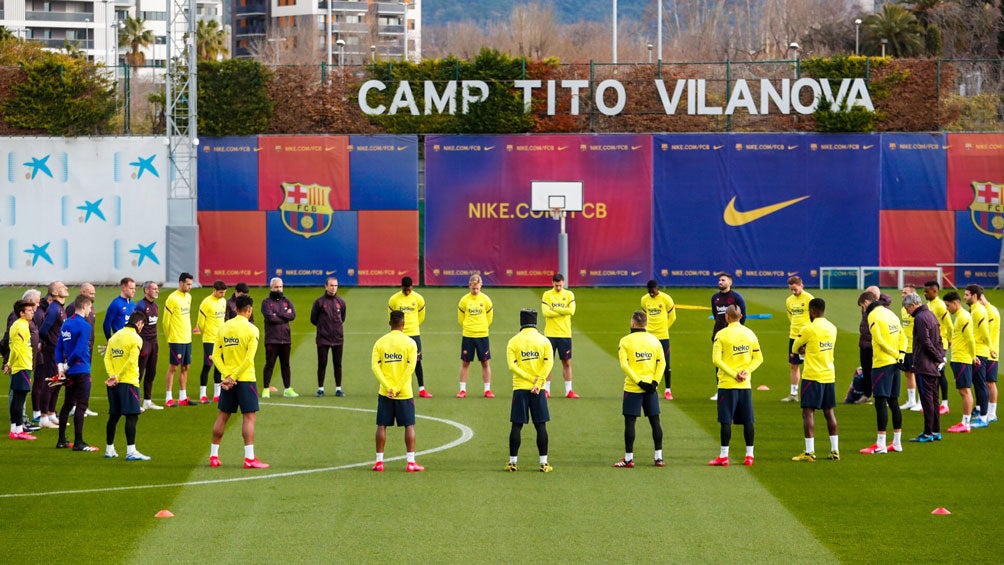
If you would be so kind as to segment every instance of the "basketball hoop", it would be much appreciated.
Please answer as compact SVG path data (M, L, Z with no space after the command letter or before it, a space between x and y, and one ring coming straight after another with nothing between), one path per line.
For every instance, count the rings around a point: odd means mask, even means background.
M560 220L564 209L558 207L554 207L550 209L550 215L553 220Z

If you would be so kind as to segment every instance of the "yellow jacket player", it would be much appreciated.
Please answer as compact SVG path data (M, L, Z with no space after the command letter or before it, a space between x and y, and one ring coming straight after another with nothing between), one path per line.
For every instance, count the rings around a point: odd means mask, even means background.
M630 333L619 341L618 354L620 366L625 375L622 408L625 424L625 456L613 466L619 468L634 468L633 453L636 419L644 413L651 425L654 445L654 465L660 467L665 466L662 451L663 433L660 420L660 409L657 389L664 372L665 359L662 345L656 335L645 331L649 321L646 312L640 310L633 313L630 323Z
M545 319L544 335L550 342L562 365L562 371L565 384L565 397L573 399L580 397L573 391L571 362L572 352L572 337L571 320L576 311L576 303L574 293L566 288L564 276L560 273L555 273L552 278L552 289L543 292L541 310ZM550 374L545 385L545 396L550 398Z
M741 308L736 303L725 308L725 320L727 325L714 336L712 359L717 369L718 385L717 399L718 405L718 420L720 424L720 455L708 463L712 466L729 466L729 445L731 437L731 427L733 423L743 424L746 449L744 465L752 467L754 460L754 419L751 390L751 374L763 363L763 357L757 337L751 330L740 323L743 316Z
M660 290L657 282L653 279L647 282L647 293L641 297L641 306L647 317L646 330L657 338L662 346L665 359L664 370L665 389L664 396L666 400L673 400L671 389L671 348L669 331L677 319L677 314L674 301L668 294Z
M521 428L532 419L536 432L536 441L539 453L540 471L546 473L553 470L548 461L548 434L545 423L550 420L546 394L540 394L553 365L553 351L551 342L536 330L537 312L531 309L523 309L520 313L520 332L508 341L506 352L507 364L513 376L513 394L510 417L511 427L509 442L509 461L506 466L506 471L513 472L518 470L517 461L521 440Z
M834 353L837 336L837 328L825 318L825 300L818 298L814 298L807 303L810 322L801 328L791 347L791 353L804 355L805 370L801 377L801 391L800 391L805 449L801 454L793 457L793 461L815 462L814 429L814 410L821 410L826 420L831 449L828 460L840 460L837 422L834 411L836 403Z
M166 376L166 388L165 407L188 406L197 404L189 399L187 393L188 371L192 356L191 349L192 338L191 307L192 298L190 292L193 282L193 276L186 272L179 274L178 289L170 294L165 303L163 312L160 317L160 324L164 330L169 348L169 364ZM175 372L179 373L180 383L179 398L176 403L173 398L173 385Z
M225 320L227 309L227 301L225 297L227 286L225 282L218 280L213 283L213 292L201 302L196 325L198 333L202 335L203 353L203 365L200 376L200 403L205 404L209 402L207 395L208 375L213 368L212 355L218 333ZM213 370L214 382L214 388L213 401L219 402L221 375L218 370Z
M406 472L411 473L424 471L424 467L418 464L415 458L416 445L414 396L411 381L417 358L417 347L413 339L404 334L405 316L401 310L395 310L390 313L389 318L390 332L378 339L373 348L371 358L371 369L379 384L376 424L376 460L372 469L378 472L384 471L384 451L386 440L386 427L396 425L405 428L406 460Z
M139 335L146 323L147 317L143 311L134 310L129 316L126 325L111 336L105 349L104 364L108 377L105 382L109 401L109 415L106 427L106 443L105 458L118 458L114 443L117 424L122 415L126 418L125 428L127 444L126 461L146 461L152 459L136 449L136 434L138 418L141 411L139 384L139 358L143 345L143 340Z
M33 352L31 344L29 322L35 314L35 308L34 303L24 300L20 300L14 303L14 312L18 316L9 329L9 342L10 352L3 366L3 372L10 375L11 379L9 397L10 427L9 438L15 440L36 440L35 436L25 432L23 426L24 416L23 411L27 395L31 391L33 359Z
M476 358L481 362L485 398L494 398L491 388L491 380L489 336L489 330L494 314L492 300L482 292L482 278L476 274L469 277L469 292L461 299L458 306L458 322L462 328L461 359L462 363L459 376L460 386L457 398L466 398L466 387L470 363Z

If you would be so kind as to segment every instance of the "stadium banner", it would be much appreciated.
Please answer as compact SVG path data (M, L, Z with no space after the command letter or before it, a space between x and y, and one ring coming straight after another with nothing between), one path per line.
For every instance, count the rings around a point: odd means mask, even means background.
M115 284L123 277L129 276L139 280L165 280L167 174L169 170L166 147L161 138L147 137L67 138L21 137L0 139L0 149L6 156L0 203L0 284L47 284L54 280L74 283Z
M569 284L575 286L632 286L642 284L650 277L652 252L651 225L651 135L506 135L502 136L426 136L425 284L466 286L470 274L480 273L488 285L521 286L547 286L558 265L558 237L561 223L550 219L547 214L530 210L532 181L581 181L583 185L583 210L566 215L569 253Z
M907 267L905 266L928 267L955 262L956 250L955 212L943 210L881 210L880 215L880 266ZM953 273L951 267L947 267L942 275L953 281ZM893 282L892 286L896 286L897 282ZM943 280L938 284L945 284Z
M327 277L336 276L340 285L357 286L358 242L357 211L335 211L328 215L325 231L306 237L303 232L290 229L291 222L286 211L266 211L267 257L268 278L279 277L289 286L324 286Z
M808 135L804 134L670 134L654 136L653 174L655 277L661 284L698 286L714 284L714 273L721 271L733 274L737 286L785 286L788 276L799 275L807 286L819 285L819 266L847 266L874 265L878 259L880 166L879 136L863 134Z
M1002 215L1000 194L1004 185L1004 134L948 134L947 171L948 209L955 210L971 211L973 216L973 224L978 226L990 236L1000 239L1004 229L1004 213Z
M348 148L350 152L349 168L350 174L350 202L352 210L418 210L418 142L416 136L351 136Z
M258 210L258 167L260 146L257 137L223 137L219 138L203 138L199 147L197 168L198 176L198 211L215 211Z
M266 235L266 213L259 211L198 211L200 280L204 286L209 286L216 280L221 280L230 286L243 281L252 286L267 285L268 281L266 257L267 240Z
M419 228L418 211L369 211L363 210L358 212L358 285L363 286L398 286L403 276L409 276L416 282L420 281L418 269L419 259L419 247L417 235Z
M954 262L960 264L955 269L956 279L952 281L959 287L972 283L980 284L987 288L995 288L999 285L997 277L1001 245L1001 241L995 237L988 234L974 224L972 210L951 212L955 214L955 257Z
M881 171L882 175L881 210L947 210L947 137L940 133L883 133L881 137Z

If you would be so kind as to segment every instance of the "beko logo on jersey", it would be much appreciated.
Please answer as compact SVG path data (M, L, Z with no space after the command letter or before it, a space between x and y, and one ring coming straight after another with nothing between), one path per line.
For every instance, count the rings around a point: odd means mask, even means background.
M834 346L834 342L830 341L820 341L819 343L819 347L821 351L833 350Z
M71 335L73 335L68 331L64 331L59 332L61 336L64 341L71 339Z
M475 316L480 315L484 313L484 310L481 308L469 308L467 312L469 314L467 315Z
M235 337L227 336L223 336L223 342L224 346L230 346L239 345L239 338Z
M520 351L521 360L525 361L536 360L540 358L540 353L537 351Z
M124 356L124 350L119 348L110 348L111 355L115 358L119 358Z
M653 356L652 352L635 352L635 360L641 362L648 361L652 360Z
M396 362L403 361L403 355L399 353L384 353L383 356L385 361L392 362Z
M744 345L733 345L732 350L734 355L739 355L748 353L751 351L751 347L748 345L742 344Z

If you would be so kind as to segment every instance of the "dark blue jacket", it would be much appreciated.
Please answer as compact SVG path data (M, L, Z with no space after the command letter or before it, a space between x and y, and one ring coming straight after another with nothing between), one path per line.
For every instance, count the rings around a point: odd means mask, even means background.
M60 331L61 337L56 346L55 359L57 363L64 363L68 365L67 374L87 374L91 373L90 362L90 350L89 341L92 331L90 324L81 315L74 315L63 323Z
M125 298L120 295L113 299L108 308L103 323L103 331L107 340L116 332L122 329L126 324L136 305L132 300Z

